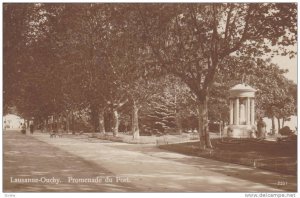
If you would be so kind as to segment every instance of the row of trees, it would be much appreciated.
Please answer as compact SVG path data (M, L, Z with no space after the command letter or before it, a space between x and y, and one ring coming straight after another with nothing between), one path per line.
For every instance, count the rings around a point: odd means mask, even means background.
M4 110L11 106L16 106L23 117L34 117L43 120L49 116L70 118L70 116L82 111L89 112L92 122L97 130L104 133L107 111L113 120L112 125L113 134L118 135L120 112L130 112L132 133L134 138L139 138L139 115L142 115L145 128L161 130L176 128L182 128L182 120L191 115L197 115L201 149L211 147L208 130L208 116L226 119L226 98L223 91L235 82L247 82L257 87L261 86L261 102L260 109L264 109L265 115L281 118L286 117L290 112L286 114L280 111L279 103L292 104L294 100L281 98L286 92L281 90L296 91L283 76L283 72L276 66L256 58L268 53L272 53L294 57L295 51L288 51L287 47L296 43L297 28L296 24L297 8L296 4L239 4L222 4L4 4ZM265 83L269 85L275 83L273 98L265 98ZM261 72L266 72L262 81L257 75ZM234 74L247 74L248 78L240 78ZM209 114L208 107L211 101L214 105ZM293 110L293 106L284 108Z

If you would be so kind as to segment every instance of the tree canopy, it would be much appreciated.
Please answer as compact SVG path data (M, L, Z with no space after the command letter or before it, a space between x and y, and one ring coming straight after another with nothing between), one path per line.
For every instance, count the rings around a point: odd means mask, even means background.
M180 120L198 113L198 127L201 148L211 147L208 130L208 119L226 119L226 95L221 89L228 88L228 74L236 73L243 74L243 80L260 88L262 93L268 93L267 99L259 92L260 108L267 116L272 115L282 119L295 111L294 103L295 97L283 97L294 93L294 85L283 77L283 72L278 67L260 59L266 54L294 57L296 53L287 47L297 43L297 5L293 3L230 3L154 4L115 4L95 3L73 4L4 4L4 107L15 106L23 116L45 119L49 116L64 117L68 120L76 112L89 112L95 131L113 130L114 135L118 135L120 120L123 114L130 114L133 137L139 138L139 113L152 103L158 102L154 109L158 108L168 110L156 112L157 122L169 127L180 128ZM104 126L104 120L111 119L109 128ZM219 104L214 108L207 110L213 104ZM169 118L161 118L162 114L168 115Z

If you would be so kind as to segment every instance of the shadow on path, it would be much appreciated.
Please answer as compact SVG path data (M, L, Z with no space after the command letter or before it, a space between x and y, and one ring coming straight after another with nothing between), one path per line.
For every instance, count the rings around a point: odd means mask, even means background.
M143 147L139 145L134 146L123 143L104 143L92 141L87 141L81 138L74 138L66 137L62 138L50 139L48 135L44 134L35 134L34 137L44 142L60 149L81 157L88 161L95 163L117 175L127 177L133 185L139 187L139 192L276 192L281 190L271 187L263 182L256 181L252 181L238 177L213 170L211 166L215 165L215 168L224 166L224 163L212 160L208 160L203 158L198 158L198 163L192 164L190 158L185 159L186 156L160 150L159 151L154 147Z
M3 133L4 150L3 161L4 159L3 180L3 191L6 192L124 192L128 191L133 192L139 190L128 183L115 183L115 175L106 169L90 161L84 160L83 158L73 155L68 152L64 151L31 137L30 135L23 135L19 132L7 131ZM92 182L84 183L86 182L73 183L77 180L69 181L68 177L79 178L94 178ZM41 179L37 182L28 182L24 181L20 182L15 182L16 179ZM52 183L44 180L53 178L61 180L59 184ZM107 176L112 178L113 182L104 181ZM98 177L98 180L94 180ZM100 179L104 179L101 182Z
M165 150L159 148L154 145L146 145L126 144L122 144L118 143L116 144L113 143L109 144L105 144L111 147L132 151L140 152L148 155L178 162L194 166L202 170L207 170L215 172L221 173L228 176L248 180L254 182L261 183L279 189L286 191L293 192L297 192L297 177L292 175L288 175L282 174L275 172L267 171L246 166L217 161L209 159L198 157L189 156L172 152ZM281 185L286 183L288 185Z

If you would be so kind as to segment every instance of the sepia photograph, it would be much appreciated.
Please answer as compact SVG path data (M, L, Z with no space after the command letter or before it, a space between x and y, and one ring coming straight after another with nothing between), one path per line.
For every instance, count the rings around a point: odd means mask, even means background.
M175 193L180 192L205 193L245 193L244 197L273 197L279 193L284 197L296 197L297 189L297 34L298 6L296 2L238 2L190 2L126 2L122 3L104 2L51 2L3 2L2 7L3 100L2 107L2 189L6 197L15 197L15 193L70 193L74 192L115 193ZM250 193L261 193L256 196Z

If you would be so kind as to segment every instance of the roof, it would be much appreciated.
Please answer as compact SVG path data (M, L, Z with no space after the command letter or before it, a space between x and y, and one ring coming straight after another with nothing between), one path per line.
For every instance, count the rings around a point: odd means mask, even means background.
M244 83L240 84L238 84L231 88L230 91L235 91L250 92L256 92L257 90L248 85Z
M10 119L12 118L15 119L16 118L21 119L21 117L17 115L13 114L7 114L2 117Z

